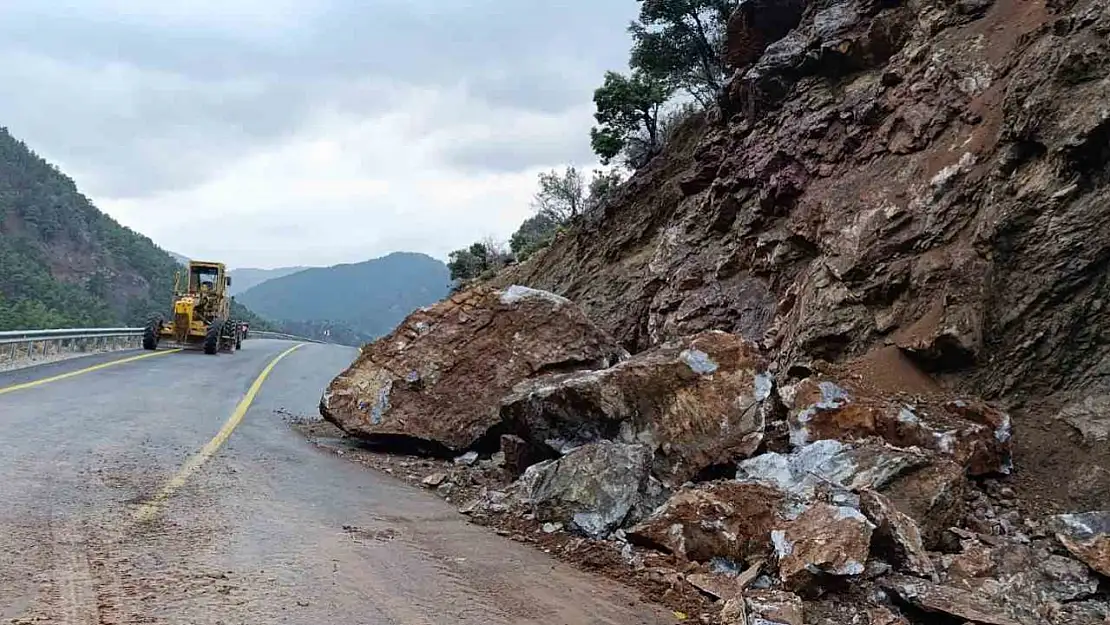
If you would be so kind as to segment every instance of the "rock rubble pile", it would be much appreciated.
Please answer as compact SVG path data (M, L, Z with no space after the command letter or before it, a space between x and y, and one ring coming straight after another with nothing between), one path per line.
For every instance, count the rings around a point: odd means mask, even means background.
M359 360L333 382L320 402L324 416L347 432L390 449L421 449L456 457L450 470L425 476L423 484L448 495L471 474L495 467L503 479L462 502L461 511L475 517L524 519L546 534L565 532L614 546L632 569L659 569L662 555L670 568L658 574L716 600L718 622L737 624L863 623L874 624L965 622L1007 625L1098 623L1110 617L1110 511L1086 510L1039 519L1025 514L1004 478L1013 471L1014 427L1006 411L976 398L952 394L930 384L890 385L862 374L879 362L929 378L895 350L837 364L820 363L778 372L755 344L735 334L702 330L629 356L569 300L535 289L478 287L413 315L392 334L367 347Z

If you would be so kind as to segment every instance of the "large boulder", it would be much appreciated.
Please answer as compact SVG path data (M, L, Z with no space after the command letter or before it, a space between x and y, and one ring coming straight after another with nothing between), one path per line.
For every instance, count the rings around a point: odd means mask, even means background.
M778 562L780 578L789 590L810 591L814 583L829 577L852 577L862 575L870 552L871 536L875 526L857 509L849 506L814 503L779 529L773 530L771 536Z
M961 467L943 456L922 450L897 448L873 439L848 444L829 439L802 446L790 454L767 453L739 462L736 479L771 486L804 499L822 497L837 504L860 507L859 491L873 490L883 494L897 510L914 521L920 530L925 547L932 548L942 542L944 530L958 522L964 512L964 495L967 479Z
M839 495L866 489L882 489L901 476L930 464L930 456L921 450L896 448L874 440L856 443L844 443L834 440L822 440L799 448L788 454L770 452L742 461L738 464L737 479L768 484L801 497L812 498L824 487L832 487L840 492L832 494Z
M946 615L933 617L938 622L945 622L944 617L953 622L962 622L971 621L988 625L1032 625L1031 621L1019 620L1004 602L960 587L936 584L919 578L895 575L883 579L880 583L883 589L928 615Z
M564 523L568 528L594 538L603 538L622 526L634 523L645 516L666 498L665 490L650 474L651 450L645 446L599 441L579 448L558 459L535 464L528 468L517 484L521 501L530 508L538 521Z
M1099 581L1096 575L1081 562L1056 553L1055 545L1048 541L1009 540L996 537L987 537L991 545L973 537L960 540L961 549L959 553L941 555L937 560L941 581L991 597L1001 603L1010 603L1017 613L1029 616L1049 611L1052 604L1068 603L1094 597L1099 589Z
M771 531L790 515L791 508L798 506L798 501L790 495L770 486L730 481L708 484L681 490L643 521L628 530L627 535L631 542L673 554L688 561L706 562L716 558L726 558L743 566L750 566L753 562L771 555Z
M1110 577L1110 509L1077 514L1065 514L1052 517L1051 522L1059 541L1074 555L1100 574Z
M864 380L845 374L839 376L815 375L800 382L783 393L788 409L791 442L798 445L825 439L851 440L877 436L898 447L918 447L946 454L965 467L970 475L1008 474L1012 467L1012 428L1009 415L986 403L970 399L946 397L939 394L912 396L872 387Z
M752 454L761 444L768 414L773 408L773 382L755 346L737 335L716 331L709 331L663 344L604 370L573 373L524 381L503 401L502 414L508 428L516 430L523 436L559 452L603 437L647 445L655 452L655 472L658 478L672 486L691 480L708 467L729 464Z
M431 307L414 312L394 332L365 347L356 362L331 382L322 396L320 408L324 417L352 435L381 441L414 440L451 451L461 451L475 444L500 422L499 407L501 398L520 381L554 371L605 368L628 354L607 334L589 321L579 308L568 300L548 292L513 285L501 291L481 286L455 295Z

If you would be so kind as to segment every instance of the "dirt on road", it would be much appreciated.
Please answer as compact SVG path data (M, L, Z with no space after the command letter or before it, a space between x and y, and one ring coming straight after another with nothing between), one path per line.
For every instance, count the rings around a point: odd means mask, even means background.
M675 573L684 567L671 556L652 552L653 561L644 567L633 567L622 550L623 544L613 541L593 540L557 531L536 520L516 515L477 515L470 518L477 525L489 528L496 534L530 546L584 571L602 576L633 588L642 600L659 603L679 619L709 620L720 608L713 607L711 598L699 592ZM459 506L477 498L483 489L502 489L512 480L512 476L486 461L476 468L457 465L454 461L425 456L407 456L377 451L373 447L347 435L336 427L315 416L284 414L283 418L312 444L355 463L392 476L415 487L433 490L448 503ZM436 488L437 476L451 476Z
M470 524L436 496L306 444L304 438L283 425L278 410L309 414L326 381L351 360L352 352L329 346L308 346L288 356L274 371L240 425L220 449L167 496L160 496L193 456L219 431L261 368L289 345L258 340L233 357L199 361L190 355L170 355L86 374L0 397L4 435L0 443L0 623L81 625L134 623L212 625L298 623L341 623L374 625L575 623L642 624L674 623L672 612L642 601L635 592L615 582L581 572L544 554ZM81 366L72 362L53 365L43 376Z

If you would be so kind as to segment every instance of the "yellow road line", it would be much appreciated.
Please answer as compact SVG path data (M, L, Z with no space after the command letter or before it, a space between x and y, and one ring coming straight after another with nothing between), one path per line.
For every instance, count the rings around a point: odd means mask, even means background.
M169 498L186 483L189 477L216 453L228 439L240 423L259 392L263 384L278 362L303 345L297 344L275 357L258 376L225 424L216 435L199 452L188 458L179 471L149 500L141 505L133 517L138 521L148 521L154 517Z
M115 366L140 360L153 357L183 351L180 349L171 349L134 356L99 364L94 366L50 377L10 386L6 387L0 388L0 395L43 385L49 383L66 379Z

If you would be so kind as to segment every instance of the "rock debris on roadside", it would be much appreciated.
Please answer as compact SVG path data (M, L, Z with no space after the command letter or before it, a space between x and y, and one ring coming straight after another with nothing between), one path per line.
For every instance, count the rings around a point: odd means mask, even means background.
M956 623L1058 625L1110 622L1110 454L1107 450L1107 280L1110 113L1110 4L1102 0L904 0L744 0L729 23L725 45L734 74L716 107L680 128L666 151L632 178L618 197L531 261L411 316L331 383L320 403L326 420L390 453L427 455L423 481L476 521L591 567L636 580L684 616L736 625Z

